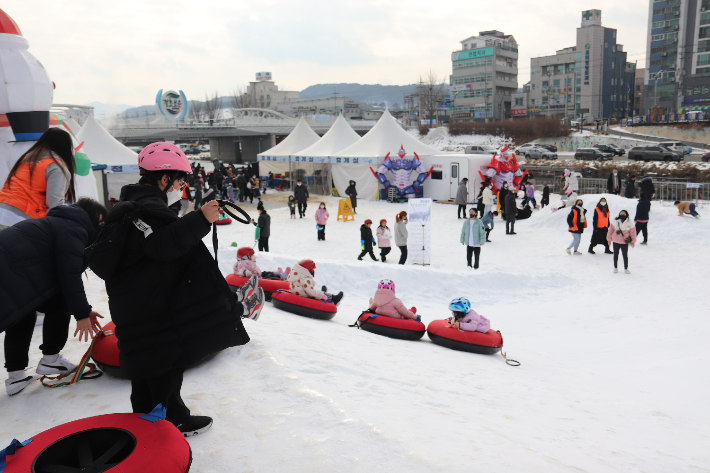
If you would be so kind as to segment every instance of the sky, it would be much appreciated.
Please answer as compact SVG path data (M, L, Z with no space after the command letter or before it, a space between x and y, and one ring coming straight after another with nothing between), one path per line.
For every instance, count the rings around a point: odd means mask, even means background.
M501 2L466 1L378 0L341 1L289 0L208 0L192 1L122 0L118 2L15 0L0 5L17 23L30 44L30 52L41 61L56 84L55 103L85 104L95 101L112 104L144 105L153 103L158 89L183 90L189 99L204 99L205 93L227 95L244 88L258 71L270 71L281 90L300 90L317 83L412 84L431 70L446 82L451 72L450 53L461 48L459 42L484 30L496 29L513 35L519 44L519 87L529 80L531 57L554 54L555 50L574 45L583 9L602 9L602 25L618 29L617 41L625 46L629 61L645 67L648 0L602 0L570 2L555 0L509 0Z

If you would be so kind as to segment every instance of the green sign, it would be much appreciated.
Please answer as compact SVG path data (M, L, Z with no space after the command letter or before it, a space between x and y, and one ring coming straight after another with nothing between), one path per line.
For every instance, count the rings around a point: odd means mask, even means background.
M482 57L491 56L493 55L493 47L488 47L486 48L478 49L474 50L462 51L459 55L457 60L462 60Z
M585 49L589 49L590 47L590 45L589 44L585 44Z

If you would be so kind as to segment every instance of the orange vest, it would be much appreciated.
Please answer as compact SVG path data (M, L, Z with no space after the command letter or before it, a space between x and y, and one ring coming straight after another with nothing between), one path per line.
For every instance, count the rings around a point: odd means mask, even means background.
M4 203L12 206L20 210L33 219L44 217L47 215L48 208L46 202L46 191L47 183L45 177L46 168L50 165L58 161L53 158L43 158L35 163L31 170L30 164L23 162L18 168L14 176L4 185L0 191L0 203ZM32 179L30 183L30 171L32 170ZM10 188L8 182L12 183Z
M597 228L608 228L609 226L609 220L608 211L606 216L604 214L598 207L594 209L597 213Z

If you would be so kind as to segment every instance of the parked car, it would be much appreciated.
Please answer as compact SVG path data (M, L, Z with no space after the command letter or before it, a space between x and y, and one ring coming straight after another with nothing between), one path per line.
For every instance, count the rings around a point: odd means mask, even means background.
M708 162L710 159L710 152L705 152L702 156L701 161L704 162Z
M555 145L545 144L540 144L539 146L548 150L549 151L556 153L558 150L558 149Z
M541 146L535 143L525 143L516 149L515 152L517 154L525 154L526 150L528 150L535 147L539 147Z
M557 153L549 150L543 147L533 147L527 149L524 154L525 158L530 159L549 159L553 160L557 159Z
M187 155L193 155L200 154L201 152L198 147L194 146L196 147L192 147L187 150L186 150L183 152Z
M682 142L662 142L657 145L666 148L670 150L681 154L682 155L684 154L683 150L683 146L684 146Z
M683 153L684 155L688 155L692 153L692 147L683 145Z
M683 155L679 152L673 151L667 148L660 146L650 146L646 147L635 147L630 150L628 156L629 160L648 161L654 160L661 161L675 161L679 162L683 160Z
M609 160L613 159L613 153L604 152L596 148L578 148L575 153L574 158L577 159L586 160L588 159L602 161Z
M476 145L474 146L466 146L464 150L465 154L493 154L497 153L498 149L492 146L482 145Z
M603 152L607 153L611 153L613 155L623 156L625 154L625 150L621 148L614 145L598 144L597 144L593 146L593 147L602 151Z

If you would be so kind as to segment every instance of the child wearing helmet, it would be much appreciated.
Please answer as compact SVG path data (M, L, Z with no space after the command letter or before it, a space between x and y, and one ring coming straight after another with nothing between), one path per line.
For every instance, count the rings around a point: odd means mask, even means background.
M448 308L452 311L452 317L448 319L450 324L462 331L474 331L486 333L490 330L490 321L483 316L476 313L471 307L470 301L462 297L453 299Z
M304 259L295 264L291 269L286 279L290 283L289 292L302 297L312 298L317 300L330 301L338 306L343 296L342 291L335 295L326 294L327 287L322 286L321 290L317 289L317 285L314 278L316 263L309 259Z
M395 283L390 280L386 279L379 282L377 290L375 294L374 299L370 299L370 303L369 310L374 312L378 315L395 318L403 318L416 320L421 323L421 317L416 314L416 308L407 309L400 299L395 296Z
M238 261L234 264L233 269L234 274L241 277L249 277L253 275L260 277L262 276L262 272L255 262L256 258L256 255L252 247L242 247L238 249L237 256Z

